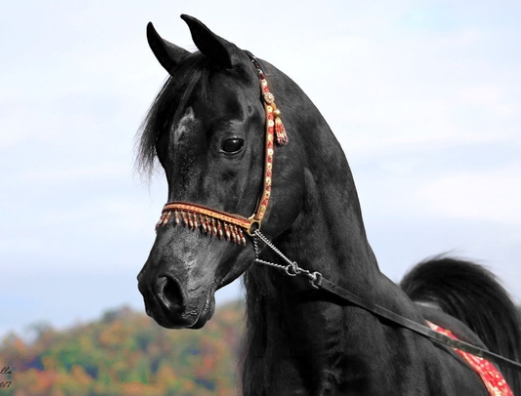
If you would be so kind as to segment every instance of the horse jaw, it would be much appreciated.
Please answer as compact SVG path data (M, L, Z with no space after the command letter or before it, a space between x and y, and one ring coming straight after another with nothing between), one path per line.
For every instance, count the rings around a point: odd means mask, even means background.
M138 276L138 287L144 299L146 312L162 327L176 329L188 328L197 329L202 327L212 318L215 308L215 292L239 277L254 260L254 252L251 246L241 246L213 237L200 235L200 233L183 227L170 227L159 232L148 259ZM198 245L198 250L192 247Z

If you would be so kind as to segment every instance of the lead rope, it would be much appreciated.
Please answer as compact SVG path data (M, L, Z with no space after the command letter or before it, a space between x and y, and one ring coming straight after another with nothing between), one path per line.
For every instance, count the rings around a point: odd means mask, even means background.
M377 304L372 303L335 284L324 278L320 272L312 272L302 268L294 261L292 261L281 252L266 236L261 233L257 228L253 233L253 244L256 257L255 262L257 264L269 266L283 271L289 276L303 275L307 277L312 287L325 291L338 297L348 303L359 307L373 314L378 317L385 319L414 332L433 341L458 349L497 364L509 367L517 371L521 371L521 363L509 359L489 351L463 341L454 339L442 333L437 332L426 326L397 314ZM260 248L258 244L259 240L272 250L288 264L283 265L260 259Z

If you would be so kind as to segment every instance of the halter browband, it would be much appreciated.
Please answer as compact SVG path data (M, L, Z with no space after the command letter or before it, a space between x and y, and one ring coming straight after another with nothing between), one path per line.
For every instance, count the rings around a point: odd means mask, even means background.
M280 118L280 110L275 106L274 96L269 90L266 75L253 55L249 55L253 65L257 71L260 82L263 101L266 117L264 180L263 191L258 201L254 214L248 218L238 215L216 210L202 205L179 201L167 203L163 208L161 217L156 226L156 232L159 227L167 225L173 217L176 226L181 224L193 230L199 229L207 235L211 235L246 246L245 232L252 236L255 230L260 229L263 217L267 209L271 193L274 146L274 136L276 136L277 144L282 145L287 144L288 140L284 127Z

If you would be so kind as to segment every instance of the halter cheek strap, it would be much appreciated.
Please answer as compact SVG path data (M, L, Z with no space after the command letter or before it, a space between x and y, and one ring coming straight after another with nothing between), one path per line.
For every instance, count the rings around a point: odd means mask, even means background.
M263 191L258 201L256 210L249 218L213 209L202 205L177 201L167 203L163 208L161 217L156 226L156 232L159 227L165 226L173 219L175 225L183 225L193 230L200 230L207 235L211 235L246 246L244 232L253 237L255 230L260 229L262 221L267 209L271 195L274 147L274 139L280 146L288 143L287 135L283 124L280 118L280 110L276 107L274 95L269 90L266 75L254 56L248 53L258 74L266 118L264 176Z

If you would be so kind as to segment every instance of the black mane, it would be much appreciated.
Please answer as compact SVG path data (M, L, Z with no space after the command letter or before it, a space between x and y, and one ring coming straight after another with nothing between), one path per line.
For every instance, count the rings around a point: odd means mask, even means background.
M173 121L179 117L179 113L183 108L186 101L197 85L202 92L206 92L206 89L210 75L216 68L212 61L200 53L195 53L188 57L173 71L176 75L175 79L169 76L150 107L138 131L137 140L136 168L143 175L148 176L152 173L156 156L156 144L159 137L164 133L169 130Z

